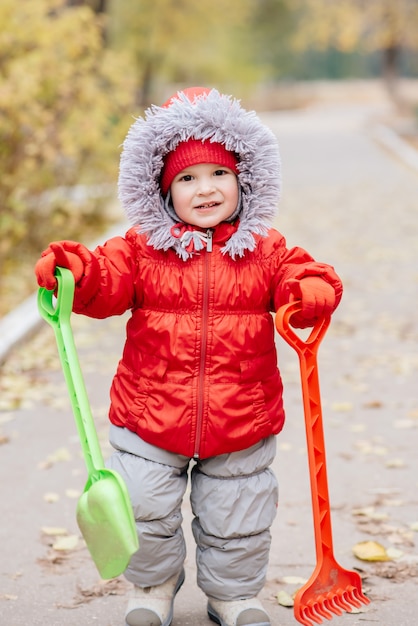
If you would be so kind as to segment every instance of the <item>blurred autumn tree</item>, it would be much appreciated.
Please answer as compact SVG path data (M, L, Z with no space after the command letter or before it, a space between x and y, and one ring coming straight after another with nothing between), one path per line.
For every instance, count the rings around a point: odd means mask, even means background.
M337 2L333 0L295 0L293 8L297 17L297 27L294 34L293 44L296 50L319 49L324 50L332 48L345 52L361 50L367 53L378 50L381 54L381 71L391 95L396 98L397 94L397 79L399 75L401 54L403 50L418 50L418 0L341 0Z
M251 20L254 3L249 0L170 0L110 0L109 5L108 37L110 41L119 48L128 48L134 52L138 79L138 101L145 106L154 100L162 84L214 84L220 88L225 84L252 84L260 75L254 56L253 39L251 35Z
M114 182L117 174L119 146L129 123L127 112L132 113L133 81L129 81L129 68L123 58L103 46L101 19L87 6L70 7L62 0L37 0L33 2L16 2L12 0L1 0L0 7L0 262L3 277L14 258L40 249L52 238L70 237L87 217L98 220L97 201L85 198L75 204L69 194L45 195L45 190L66 188L82 183Z
M264 69L268 76L278 78L284 75L288 76L293 64L292 56L289 52L292 36L297 24L298 13L294 11L293 0L259 0L253 4L251 19L251 32L256 60Z

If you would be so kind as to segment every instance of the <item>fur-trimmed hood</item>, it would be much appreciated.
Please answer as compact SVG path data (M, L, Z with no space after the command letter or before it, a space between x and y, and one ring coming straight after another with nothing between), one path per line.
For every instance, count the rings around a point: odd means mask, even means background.
M153 105L145 113L145 118L138 118L131 127L124 142L120 165L119 184L119 197L129 219L141 232L146 234L150 245L157 249L166 250L173 247L184 260L190 255L172 234L171 229L175 222L166 209L159 182L165 155L176 148L178 144L191 138L219 142L239 156L238 177L242 193L242 205L237 229L226 243L222 251L232 257L243 256L245 250L253 250L255 246L254 234L265 236L276 213L280 194L280 160L277 141L274 135L260 120L254 112L244 110L238 101L215 90L200 90L200 94L191 99L187 92L180 92L162 107Z

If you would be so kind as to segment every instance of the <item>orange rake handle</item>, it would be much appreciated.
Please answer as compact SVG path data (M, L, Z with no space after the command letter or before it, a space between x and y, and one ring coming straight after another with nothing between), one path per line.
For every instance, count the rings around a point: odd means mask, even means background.
M330 317L324 317L315 324L307 339L303 340L290 326L291 315L301 310L301 302L295 302L282 306L277 312L275 321L277 330L289 345L295 349L299 357L303 401L305 420L313 515L317 564L311 577L295 596L294 611L296 619L306 626L312 626L312 622L322 623L323 618L331 619L334 614L341 615L343 611L351 611L353 606L360 607L362 603L369 604L369 599L362 593L360 576L355 572L344 570L335 560L333 550L332 529L327 474L317 357L319 346L330 324Z
M276 327L279 333L297 352L300 360L301 379L306 431L308 455L314 522L315 529L320 528L321 532L315 533L316 549L317 560L323 557L324 553L332 551L332 534L328 487L326 469L325 444L323 431L317 358L318 349L330 323L330 317L321 319L313 328L307 340L300 338L290 326L290 319L293 314L301 310L300 302L294 302L280 308L276 315Z

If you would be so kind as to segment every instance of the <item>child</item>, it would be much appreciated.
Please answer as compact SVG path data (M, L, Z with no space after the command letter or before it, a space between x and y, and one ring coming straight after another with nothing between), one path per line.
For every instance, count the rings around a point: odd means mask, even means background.
M92 252L79 243L66 241L52 243L35 266L39 284L53 290L56 285L54 270L57 265L71 269L76 281L74 311L99 319L131 310L124 351L111 387L110 439L115 450L108 465L124 477L132 499L140 546L124 575L135 585L125 616L128 626L170 626L175 595L184 581L185 546L182 530L181 504L187 485L190 464L193 532L197 547L198 584L208 598L209 619L223 626L270 626L270 618L257 597L265 581L270 545L270 530L278 503L277 482L270 468L275 455L275 436L283 427L282 385L277 365L272 312L289 301L300 300L302 311L291 318L295 327L312 326L320 316L332 313L342 297L342 283L330 266L317 262L302 248L287 249L284 237L270 226L277 209L280 186L280 165L276 139L253 112L244 111L239 102L212 89L191 88L177 94L161 107L153 106L133 124L125 141L120 165L119 196L133 225L124 238L117 236Z

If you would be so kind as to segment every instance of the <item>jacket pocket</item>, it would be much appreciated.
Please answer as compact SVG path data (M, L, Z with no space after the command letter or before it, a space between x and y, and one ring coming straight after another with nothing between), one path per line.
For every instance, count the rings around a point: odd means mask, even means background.
M129 355L125 355L122 364L131 374L136 379L145 377L146 378L155 380L163 383L165 380L168 367L168 361L152 354L145 353L140 350L136 351L132 351Z
M260 436L268 436L271 432L271 427L272 425L269 413L267 407L264 385L260 382L252 384L249 393L252 404L252 416L255 430L258 431Z
M262 355L253 359L241 362L241 387L247 389L248 396L252 404L252 415L254 422L254 429L258 432L260 436L269 436L274 428L273 423L275 419L274 411L272 411L272 405L277 405L277 401L281 396L282 387L280 377L277 366L277 354L275 348Z
M240 377L242 383L256 383L275 375L277 371L277 354L275 348L258 357L240 362Z
M125 419L127 427L132 430L137 431L138 426L144 418L144 415L149 399L156 387L158 387L165 381L168 365L167 361L158 358L152 355L146 355L142 354L140 361L137 361L139 371L133 371L122 362L119 366L117 375L120 392L119 396L125 398Z

